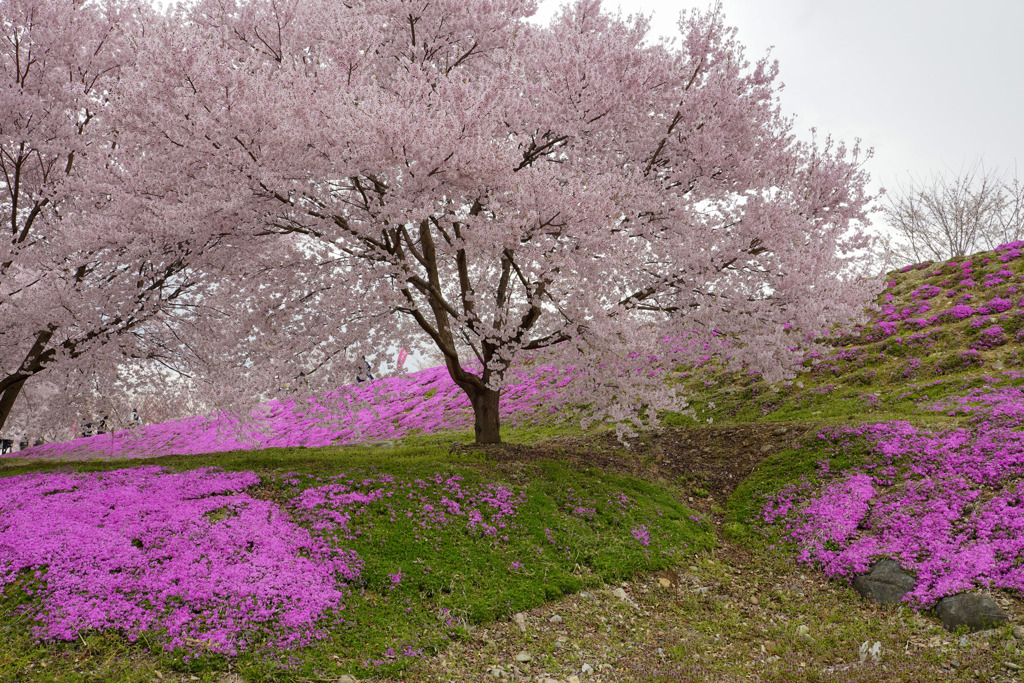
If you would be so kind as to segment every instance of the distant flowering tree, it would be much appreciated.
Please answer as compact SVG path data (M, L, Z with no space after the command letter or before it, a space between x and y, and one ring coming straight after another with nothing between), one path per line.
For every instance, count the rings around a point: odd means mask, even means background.
M236 328L205 348L221 381L241 395L296 379L323 387L347 377L353 358L373 347L399 346L412 333L440 351L450 376L472 401L477 443L500 442L499 399L513 363L531 358L584 368L572 388L602 416L655 423L657 409L683 405L664 380L666 339L701 354L707 341L734 368L745 364L779 381L826 329L857 319L880 283L864 277L866 176L858 147L797 141L777 99L777 66L763 59L752 65L720 13L682 15L674 43L650 44L646 19L609 17L591 0L568 5L547 27L528 22L536 6L529 0L441 0L413 5L395 0L200 0L145 37L147 54L122 97L140 126L151 126L149 158L159 159L171 193L187 168L238 210L217 224L239 247L236 282L216 292L220 310L245 312L222 320ZM286 264L258 257L269 244L293 250Z

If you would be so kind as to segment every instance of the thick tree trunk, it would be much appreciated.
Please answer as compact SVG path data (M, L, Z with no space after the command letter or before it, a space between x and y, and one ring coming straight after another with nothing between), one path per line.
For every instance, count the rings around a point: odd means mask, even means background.
M27 375L8 384L0 395L0 430L2 430L24 385L27 380Z
M28 378L43 369L43 360L46 347L53 335L53 329L39 332L35 341L21 365L20 369L0 380L0 430L3 428L13 409L14 405Z
M474 412L475 444L501 444L499 407L500 403L500 392L489 389L468 392Z

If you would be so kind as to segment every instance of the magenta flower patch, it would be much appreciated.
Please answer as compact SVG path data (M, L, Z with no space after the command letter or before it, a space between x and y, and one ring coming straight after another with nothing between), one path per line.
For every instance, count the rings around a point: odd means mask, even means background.
M976 340L971 344L971 348L979 351L986 350L1000 346L1004 344L1008 341L1002 328L998 325L994 325L981 330Z
M316 622L341 607L343 583L358 576L361 562L353 553L332 548L289 521L278 506L242 492L260 480L255 474L200 469L174 474L156 466L87 474L31 474L0 479L0 592L20 584L33 595L33 634L46 640L72 640L88 630L121 630L132 641L147 632L161 635L165 649L204 650L230 655L258 645L299 646L321 636Z
M32 458L55 458L82 457L109 459L151 457L169 454L195 454L276 447L317 447L398 439L416 434L470 428L474 421L468 397L450 378L444 366L342 388L325 396L301 400L270 401L253 414L248 425L229 415L191 418L146 426L134 433L128 431L82 438L65 443L43 444L28 451ZM503 424L523 424L541 419L550 398L559 394L579 373L573 368L560 370L552 366L542 366L515 373L519 380L503 390L501 408Z
M991 315L1003 313L1013 308L1014 306L1013 302L1007 299L997 297L978 307L977 313L983 315Z
M943 291L941 288L933 285L922 285L909 294L911 299L928 299L936 296Z
M932 434L900 421L838 430L821 436L844 448L857 438L865 438L871 448L871 462L833 478L825 466L820 475L827 483L819 490L809 482L789 487L774 497L763 510L764 521L781 526L785 536L799 545L798 560L819 565L830 576L850 576L866 571L874 560L892 557L917 576L917 586L909 596L920 605L930 605L942 597L978 586L1024 591L1024 490L1019 483L1024 475L1024 445L1018 432L1002 424L1017 424L1024 411L1024 394L1015 387L988 394L980 390L953 402L978 414L978 427ZM935 410L946 410L952 403L947 401L933 406Z
M514 492L504 485L490 484L467 485L462 476L437 474L429 478L403 482L388 475L353 480L344 476L333 477L334 483L316 483L300 493L292 504L316 529L331 531L349 539L368 532L370 528L357 522L367 507L378 502L393 518L396 513L390 501L396 497L413 501L418 509L414 514L416 525L424 530L444 530L454 526L470 533L496 539L505 534L523 500L522 494Z

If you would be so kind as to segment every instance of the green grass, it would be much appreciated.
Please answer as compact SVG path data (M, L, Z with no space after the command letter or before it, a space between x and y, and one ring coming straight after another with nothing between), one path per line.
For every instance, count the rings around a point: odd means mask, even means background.
M236 452L207 457L168 457L128 463L76 464L74 470L89 471L156 464L175 469L215 465L228 470L252 470L263 479L253 494L286 503L314 480L338 474L357 479L390 475L402 481L454 474L463 477L464 486L500 482L521 493L525 501L504 543L454 526L444 531L426 531L417 526L416 508L401 496L371 504L358 523L370 531L354 539L335 538L339 546L356 551L365 562L359 585L345 598L345 609L325 622L330 637L295 652L248 652L231 661L218 655L160 652L158 636L131 644L116 634L88 634L78 643L37 644L27 635L26 617L18 612L34 600L23 592L7 590L0 605L0 680L154 680L153 671L206 679L231 667L250 681L302 680L347 673L363 676L397 675L417 657L388 656L409 647L420 656L433 655L466 635L467 629L578 591L680 563L683 558L711 548L714 542L710 527L690 518L693 512L679 502L679 493L664 486L595 470L578 470L555 461L505 465L489 462L481 451L448 453L442 439L417 438L417 443L384 448L274 449ZM6 468L2 475L69 467L37 464ZM650 545L644 548L631 532L642 524L650 530ZM310 474L297 486L285 482L285 473ZM589 518L570 511L576 505L595 509ZM629 498L628 510L614 502L621 494ZM397 587L389 577L400 570L405 575Z

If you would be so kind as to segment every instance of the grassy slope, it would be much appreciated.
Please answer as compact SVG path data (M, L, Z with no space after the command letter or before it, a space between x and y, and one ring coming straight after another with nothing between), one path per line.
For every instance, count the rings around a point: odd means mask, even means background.
M599 667L592 680L934 680L940 676L968 680L1012 677L1022 657L1004 650L1006 632L965 645L907 607L881 608L863 603L848 588L822 580L789 562L784 551L765 549L762 537L746 525L769 494L813 471L828 445L812 437L799 448L771 452L729 497L692 477L673 476L654 466L661 455L639 447L631 454L611 453L649 481L552 462L504 463L472 449L448 449L453 439L466 441L467 433L412 438L393 448L284 449L150 460L143 464L182 468L214 464L230 470L255 470L263 476L267 495L286 501L296 491L280 482L281 473L391 472L402 477L443 471L523 486L530 503L519 540L499 556L463 538L439 535L432 544L413 544L408 528L392 528L382 542L357 547L367 561L366 585L346 602L346 624L319 646L293 654L292 671L286 658L247 656L231 661L209 655L186 662L179 656L160 654L111 634L90 634L77 643L50 645L33 643L17 610L22 600L6 598L0 610L0 680L225 680L225 672L237 671L247 680L332 680L346 671L375 680L478 680L494 665L523 676L545 673L562 680L586 663ZM906 345L906 324L890 339L843 338L836 352L846 352L847 360L814 359L795 385L775 391L752 377L720 372L709 366L680 375L693 396L699 419L669 415L665 422L695 435L710 417L716 426L787 423L812 430L834 425L901 419L937 428L959 424L967 419L924 410L924 403L993 382L1022 383L1009 373L1024 361L1012 336L1021 321L1012 311L1002 324L1012 342L981 353L982 366L964 364L960 357L980 332L967 321L934 324L924 346ZM637 554L613 525L568 528L575 520L560 518L577 555L549 552L533 574L510 575L507 559L524 556L542 540L560 493L569 488L599 492L626 491L640 503L634 522L668 516L677 539L699 554L688 559ZM904 309L916 288L949 280L936 266L892 275L891 304ZM427 558L436 572L431 581L389 591L385 576L411 553ZM708 526L692 521L684 504L700 508L724 523L725 539L715 555ZM506 434L508 440L537 446L549 456L560 449L543 447L563 429ZM1003 268L1024 273L1024 261L1001 264L992 254L975 256L974 280ZM859 663L858 644L879 640L886 655L884 672ZM423 649L423 656L371 664L388 648L406 643ZM3 462L0 475L56 470L61 465ZM996 295L1019 300L1002 287L970 289L972 306ZM602 586L622 580L636 607L611 596ZM962 302L938 295L924 318ZM524 633L504 617L525 610L528 624ZM81 472L143 463L75 464ZM733 443L710 443L717 457L728 459ZM512 657L523 648L535 655L531 664L517 664ZM547 621L553 612L564 616L560 622Z
M928 285L940 287L944 293L925 300L931 308L919 317L940 316L957 304L964 304L963 293L971 297L967 303L976 308L997 297L1012 301L1015 307L1000 315L991 315L984 326L971 325L977 318L940 320L923 328L903 322L889 338L873 339L872 332L885 313L876 310L862 331L835 338L833 351L805 362L803 371L790 386L774 388L741 373L723 373L710 366L682 374L681 382L694 398L696 416L666 415L665 424L690 427L711 418L715 424L796 423L811 427L814 433L830 427L899 420L935 430L967 426L971 418L928 409L930 405L945 398L960 396L977 387L1024 386L1024 351L1013 336L1024 327L1024 309L1018 306L1024 292L1024 258L1001 264L994 251L972 256L974 287L956 288L958 269L939 263L887 275L890 285L875 303L894 307L897 313L922 302L911 294ZM729 502L730 520L748 522L769 494L812 473L828 449L828 442L810 438L801 449L770 455L739 487ZM983 329L997 323L1005 332L1006 344L978 352L975 359L963 359L980 338ZM989 289L980 284L985 275L1006 269L1017 276ZM855 464L856 453L832 461L832 469L843 469ZM914 335L926 335L921 343L908 339ZM958 289L957 297L943 296L950 289Z
M442 531L418 528L421 510L396 496L393 510L373 505L359 522L369 532L356 539L339 540L340 546L357 551L365 563L360 582L346 598L341 622L329 626L330 636L313 647L279 655L254 650L232 660L214 655L161 654L146 638L132 645L114 633L88 633L78 642L50 644L35 643L26 630L28 618L18 612L35 603L18 590L7 590L0 603L0 680L101 680L148 681L174 673L211 680L226 670L238 671L248 680L315 680L341 667L350 672L397 675L412 662L438 652L479 624L502 618L585 588L593 588L647 571L671 567L714 544L709 526L691 519L692 511L680 503L678 493L667 487L603 471L571 469L551 459L533 464L491 462L478 451L450 452L451 437L416 438L402 447L245 450L211 457L170 456L151 460L76 464L76 471L104 471L123 467L156 465L176 469L215 465L228 470L257 472L263 480L254 495L286 505L311 483L296 485L285 480L302 473L323 480L339 474L355 478L391 475L404 482L430 478L438 473L463 477L465 484L500 483L522 493L525 501L506 542L498 547L488 539L455 527ZM67 464L40 463L5 467L2 475L67 470ZM567 500L597 500L593 520L566 512ZM650 530L651 546L644 548L629 532L643 523ZM626 512L606 503L622 492L633 502ZM388 577L399 570L409 577L395 588ZM408 645L416 656L389 656L389 648L399 654ZM522 565L521 571L509 571L512 561ZM528 442L537 434L520 434Z

